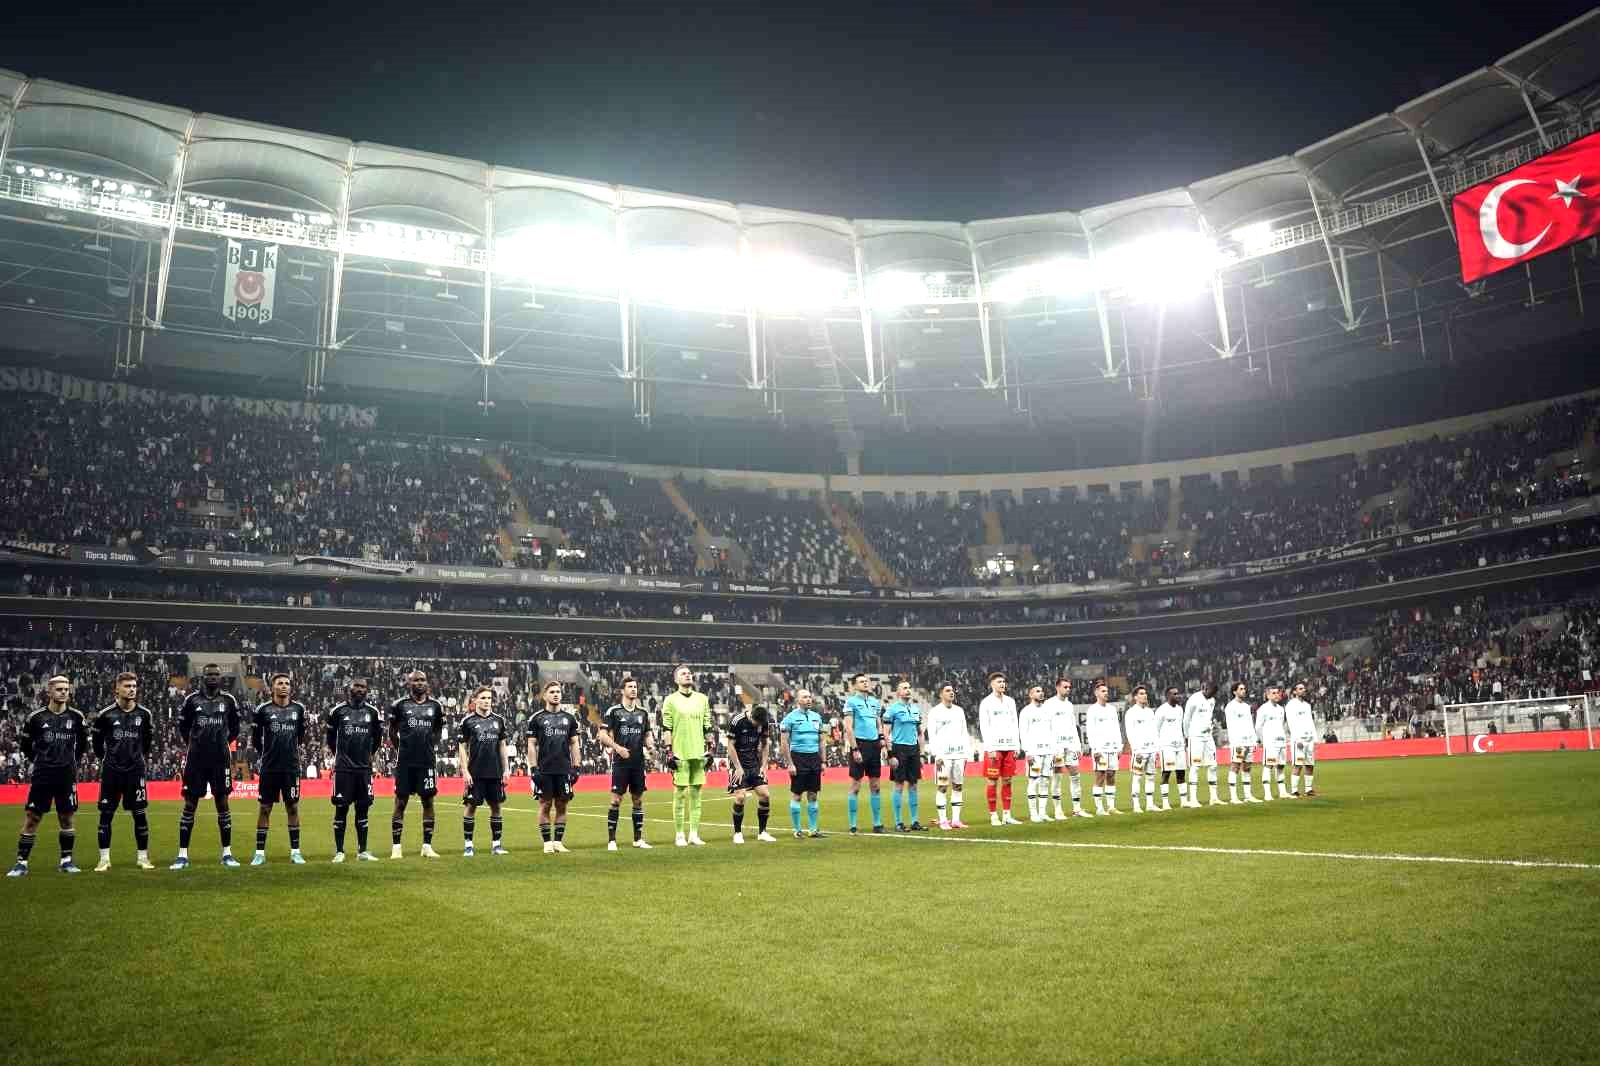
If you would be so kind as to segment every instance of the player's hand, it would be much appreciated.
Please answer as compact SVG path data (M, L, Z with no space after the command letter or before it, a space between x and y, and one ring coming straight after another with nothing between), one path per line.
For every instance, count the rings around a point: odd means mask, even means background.
M898 768L900 760L897 756L891 755L888 760L888 764L891 769Z
M567 781L569 789L575 788L576 784L580 781L580 773L575 770L570 772L569 772Z
M679 767L679 761L676 755L674 754L668 756L664 763L665 768L669 772L676 772Z
M859 749L852 749L850 755L850 760L854 763L859 763L863 760Z
M614 761L619 763L626 762L629 758L629 752L625 749L620 749L613 752Z

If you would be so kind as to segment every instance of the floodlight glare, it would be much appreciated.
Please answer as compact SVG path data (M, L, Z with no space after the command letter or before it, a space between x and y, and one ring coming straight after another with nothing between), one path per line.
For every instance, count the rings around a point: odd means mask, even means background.
M928 278L924 274L907 271L886 271L872 276L867 282L867 297L870 305L877 310L892 311L908 305L924 303L928 300Z
M821 310L839 306L847 302L850 276L841 270L826 268L792 256L770 256L756 259L749 274L749 301L763 310L778 311Z
M1087 262L1078 258L1062 257L1009 270L992 281L987 290L994 301L1011 304L1035 296L1052 296L1065 297L1083 294L1092 289L1092 282Z
M660 247L631 252L627 262L627 274L630 293L635 297L648 302L686 308L740 309L745 306L744 292L746 281L745 264L733 250Z
M494 247L495 273L526 279L538 285L575 291L613 292L617 289L618 272L612 234L603 228L553 224L541 224L496 237Z
M1263 221L1237 228L1229 233L1229 239L1241 246L1247 253L1252 254L1265 250L1270 244L1273 236L1273 228L1270 222Z
M1232 257L1221 251L1204 235L1192 232L1173 232L1149 235L1112 248L1096 256L1097 283L1104 290L1119 291L1140 302L1172 303L1209 288L1217 271L1232 261Z

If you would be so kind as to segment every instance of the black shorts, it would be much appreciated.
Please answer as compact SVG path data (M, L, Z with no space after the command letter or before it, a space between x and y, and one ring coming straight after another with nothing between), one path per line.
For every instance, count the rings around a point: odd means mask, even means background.
M570 774L565 772L536 772L533 776L533 789L535 796L541 799L570 799L573 793L570 781Z
M107 769L102 774L98 807L101 812L114 812L120 803L128 812L144 810L148 807L147 784L143 771L123 771Z
M205 796L208 788L216 799L224 799L231 793L232 783L232 775L231 766L207 767L186 763L182 780L182 793L185 800L197 802Z
M34 771L25 806L26 810L40 816L44 815L54 806L59 816L70 815L78 809L75 768L51 769L47 768Z
M490 803L498 804L505 801L506 795L503 778L473 778L463 798L463 802L474 806Z
M790 790L795 794L819 792L821 786L822 768L822 761L820 753L811 753L791 752L794 766L790 776Z
M646 790L646 772L642 754L624 761L613 760L610 789L613 794L620 795L627 793L641 796Z
M764 786L768 784L765 774L751 769L740 774L729 772L728 792L732 792L753 790L759 786Z
M262 771L259 777L259 801L264 804L272 804L281 801L287 803L298 802L300 795L300 776L298 772L290 771Z
M917 745L892 745L891 754L898 760L898 764L891 768L890 776L891 782L904 783L915 783L921 779L922 762Z
M395 794L397 798L409 797L413 793L419 794L425 798L430 798L437 795L436 772L433 766L419 767L398 766L395 772Z
M371 771L351 770L336 770L333 776L333 788L332 801L335 806L347 806L353 804L360 809L368 808L372 803L374 795Z
M849 775L852 780L859 780L864 776L875 780L880 778L882 770L882 756L880 741L872 741L857 744L856 750L860 755L860 761L851 758L849 764Z

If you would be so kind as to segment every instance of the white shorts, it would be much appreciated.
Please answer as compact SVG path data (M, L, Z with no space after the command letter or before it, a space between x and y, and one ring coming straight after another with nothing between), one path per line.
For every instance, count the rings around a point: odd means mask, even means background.
M1283 761L1284 750L1286 746L1286 739L1280 735L1264 737L1261 745L1263 762L1279 763Z
M1167 771L1184 769L1185 765L1183 745L1169 745L1160 749L1161 769Z
M1029 754L1027 758L1028 762L1028 772L1030 776L1048 775L1052 770L1055 756L1051 754Z
M1217 755L1214 737L1207 731L1191 737L1189 741L1189 751L1191 762L1196 765L1217 766Z
M964 780L964 769L966 761L965 757L954 756L936 759L936 784L948 784L957 788L962 787Z
M1142 772L1154 772L1157 768L1157 753L1155 749L1135 752L1130 756L1130 769Z
M1093 758L1093 763L1095 771L1106 771L1113 772L1117 770L1121 753L1119 749L1115 752L1095 752Z
M1083 749L1080 741L1074 739L1069 740L1062 744L1062 751L1058 758L1066 759L1075 762L1081 761L1083 754Z
M1315 765L1315 752L1316 742L1314 738L1299 738L1293 741L1293 762L1297 765Z
M1252 763L1255 745L1230 745L1231 762L1235 764L1242 763Z

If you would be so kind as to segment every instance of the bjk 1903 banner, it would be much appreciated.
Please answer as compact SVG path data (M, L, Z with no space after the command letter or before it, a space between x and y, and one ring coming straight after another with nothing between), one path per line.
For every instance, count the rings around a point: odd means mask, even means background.
M1457 193L1452 203L1463 280L1466 284L1600 233L1600 133L1594 133L1534 159L1496 177Z

